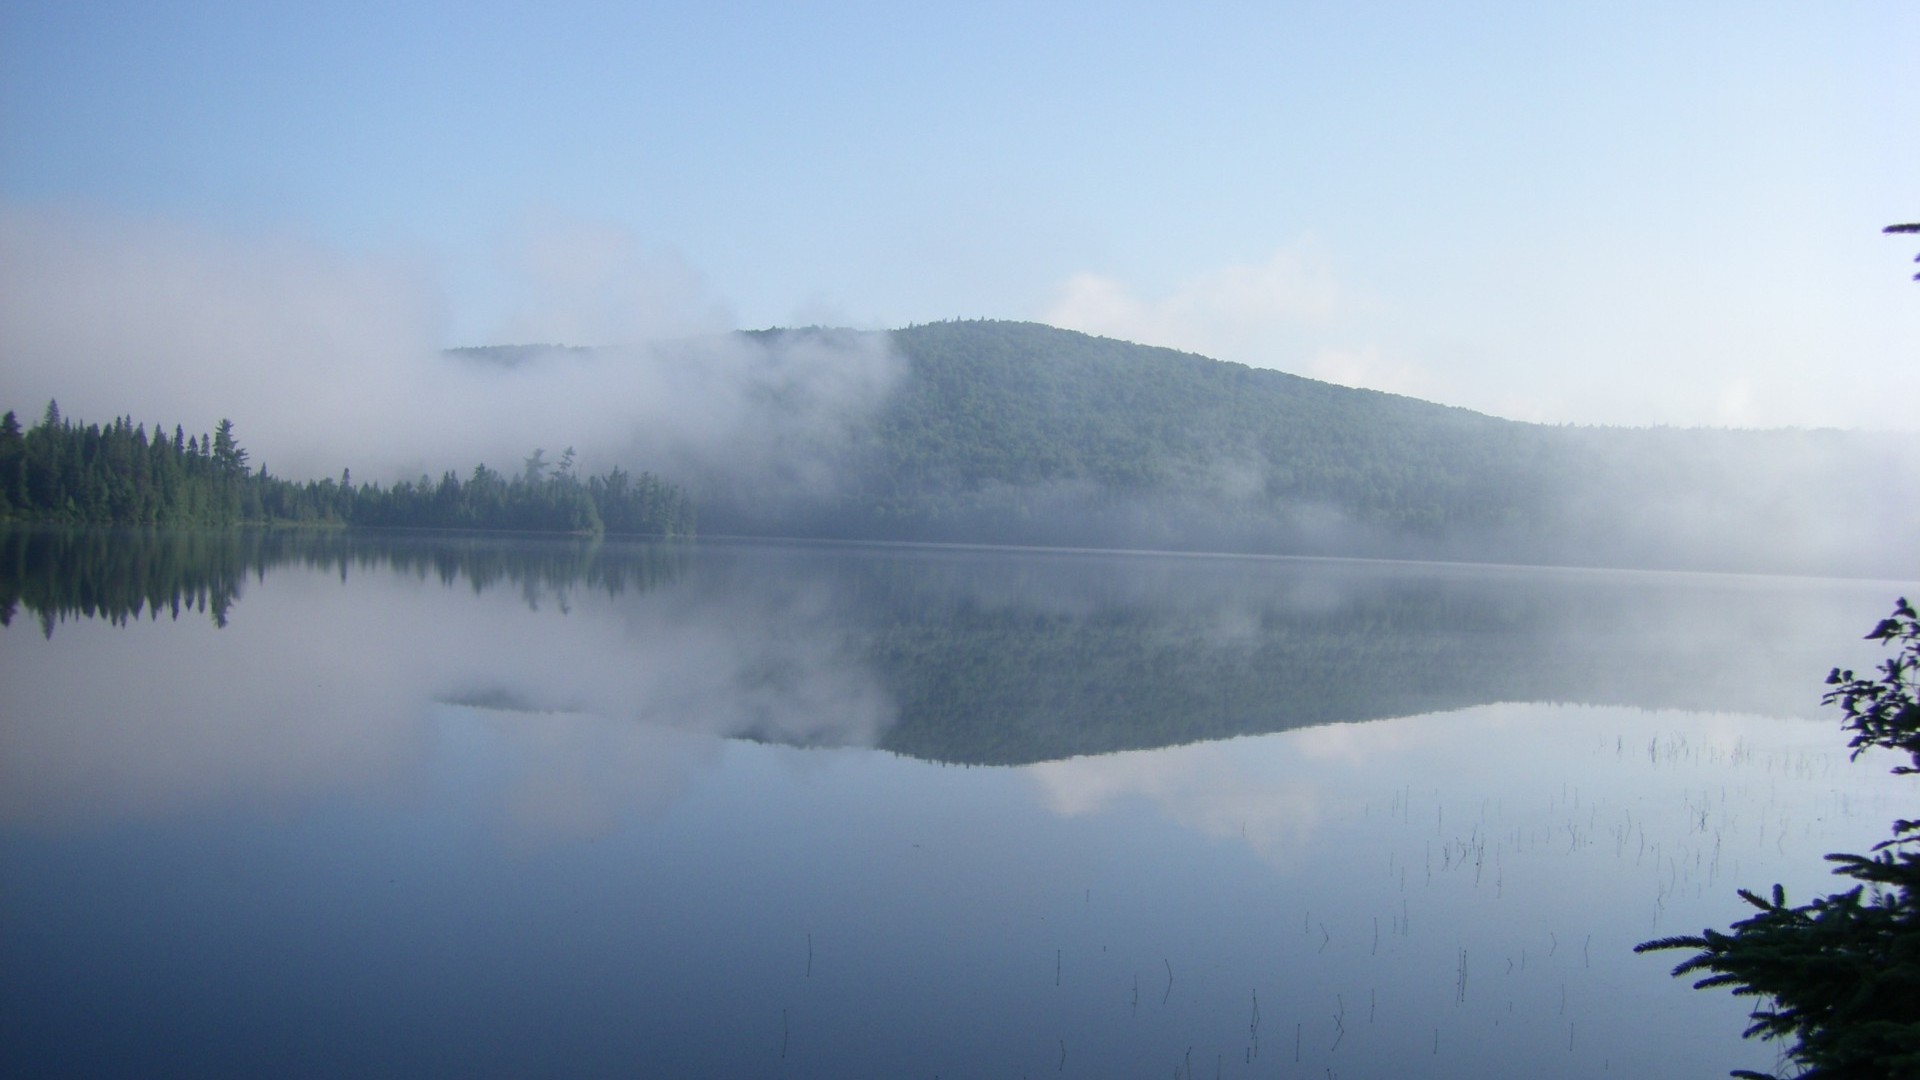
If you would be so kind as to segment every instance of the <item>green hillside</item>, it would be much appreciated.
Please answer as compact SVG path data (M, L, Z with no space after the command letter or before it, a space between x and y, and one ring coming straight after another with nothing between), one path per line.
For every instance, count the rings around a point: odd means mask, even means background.
M763 477L745 477L724 457L629 464L662 472L688 487L698 505L703 533L719 534L1331 555L1920 578L1920 437L1836 431L1573 427L1517 422L1454 407L1030 323L978 320L926 324L885 333L898 373L882 397L830 416L807 417L781 372L755 400L770 430L804 433L791 452L808 460L792 473L834 479L820 490L787 490ZM779 371L779 346L866 351L876 335L816 328L746 332L742 337L770 348L754 370ZM478 363L535 364L558 347L460 349Z
M1080 497L1091 509L1130 512L1141 526L1165 526L1170 536L1225 526L1270 533L1284 521L1304 540L1332 512L1366 525L1431 537L1450 529L1501 527L1539 519L1552 470L1541 429L1399 396L1342 387L1282 373L1026 323L939 323L895 332L893 342L913 371L877 425L884 509L899 517L950 515L988 506L1017 521L1044 508L1039 501L1050 489ZM1147 511L1166 511L1164 520L1140 520Z
M1920 457L1914 438L1836 432L1573 428L1522 423L1413 399L1028 323L973 321L914 326L890 334L906 373L861 434L842 496L799 512L760 513L717 489L698 493L711 531L869 538L1443 558L1909 576L1920 572L1920 512L1887 492L1920 491Z

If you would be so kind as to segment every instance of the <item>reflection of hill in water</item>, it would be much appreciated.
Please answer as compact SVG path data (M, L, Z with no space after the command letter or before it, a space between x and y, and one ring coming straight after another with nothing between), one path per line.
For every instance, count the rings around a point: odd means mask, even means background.
M137 619L192 608L221 620L252 578L294 565L337 574L381 570L482 590L505 585L565 621L566 604L540 605L545 595L601 596L618 607L627 632L682 642L697 624L713 647L743 657L727 668L694 646L658 676L679 723L726 716L720 734L803 745L851 739L922 759L969 764L1010 764L1442 711L1496 702L1531 701L1788 715L1816 715L1822 676L1832 664L1867 662L1857 639L1892 599L1890 587L1863 583L1299 560L1221 559L979 550L708 544L692 547L439 535L424 537L252 532L182 535L0 530L0 617L26 607L49 633L62 618ZM784 686L834 686L841 673L882 692L892 717L834 735L832 694L798 695ZM565 690L564 671L548 686L491 685L487 656L457 675L483 699L537 712ZM574 619L553 624L555 634L587 632Z
M1848 650L1891 598L1880 585L1827 581L1386 563L926 549L710 548L702 552L704 586L721 595L750 592L763 580L811 579L835 598L844 629L893 699L897 716L878 738L881 748L924 759L969 764L1014 764L1456 709L1498 702L1527 701L1816 716L1821 679L1832 664L1860 655Z
M900 709L881 746L911 756L955 762L1010 764L1442 711L1498 702L1531 701L1785 715L1816 715L1821 678L1886 603L1869 587L1865 607L1844 600L1861 588L1779 580L1296 561L1028 557L1015 561L985 557L935 567L870 562L852 574L875 635L873 655Z

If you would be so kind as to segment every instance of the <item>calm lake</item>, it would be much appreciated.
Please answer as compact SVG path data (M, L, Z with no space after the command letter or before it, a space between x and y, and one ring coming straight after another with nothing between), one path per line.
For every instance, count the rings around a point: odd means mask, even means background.
M1303 560L895 547L248 534L188 537L0 532L0 1075L121 1076L1520 1077L1713 1077L1775 1063L1773 1047L1742 1042L1743 1003L1666 976L1679 955L1633 956L1634 943L1742 918L1736 887L1833 891L1821 853L1869 848L1912 803L1883 758L1849 762L1837 717L1818 706L1830 666L1870 667L1882 654L1860 638L1912 584Z

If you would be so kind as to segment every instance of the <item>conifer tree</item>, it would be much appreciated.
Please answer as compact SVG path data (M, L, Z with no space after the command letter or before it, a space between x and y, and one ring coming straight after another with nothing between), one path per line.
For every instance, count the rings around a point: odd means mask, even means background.
M1672 972L1675 976L1710 972L1693 984L1697 988L1729 987L1736 995L1760 998L1745 1037L1793 1040L1785 1056L1801 1069L1796 1077L1824 1079L1920 1077L1920 821L1897 820L1891 838L1876 846L1872 855L1833 854L1834 872L1861 884L1803 905L1792 907L1779 884L1765 898L1743 888L1738 894L1759 912L1724 932L1714 930L1642 943L1636 952L1678 949L1698 950ZM1905 754L1909 763L1893 768L1894 774L1920 774L1920 619L1904 597L1867 637L1896 648L1895 655L1881 664L1876 678L1859 678L1850 670L1833 669L1824 702L1841 705L1854 757L1877 747ZM1777 1080L1767 1074L1737 1069L1731 1075L1755 1080Z

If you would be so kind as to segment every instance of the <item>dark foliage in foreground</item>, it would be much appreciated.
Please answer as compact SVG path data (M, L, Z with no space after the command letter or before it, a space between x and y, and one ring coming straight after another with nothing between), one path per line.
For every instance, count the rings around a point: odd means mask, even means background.
M1780 885L1767 898L1743 889L1739 894L1759 912L1724 933L1710 929L1697 936L1671 937L1643 943L1635 951L1691 949L1698 951L1674 970L1676 976L1710 972L1695 988L1728 987L1737 995L1763 998L1745 1036L1794 1040L1786 1055L1803 1076L1827 1079L1920 1077L1920 849L1920 821L1897 820L1891 838L1876 846L1872 855L1830 854L1836 874L1861 882L1849 890L1790 907ZM1904 598L1867 638L1897 647L1872 680L1835 668L1825 702L1842 706L1855 758L1872 746L1905 753L1910 763L1893 769L1896 774L1920 773L1920 701L1916 700L1916 676L1920 676L1920 618ZM1767 1075L1738 1069L1732 1076L1771 1080Z

